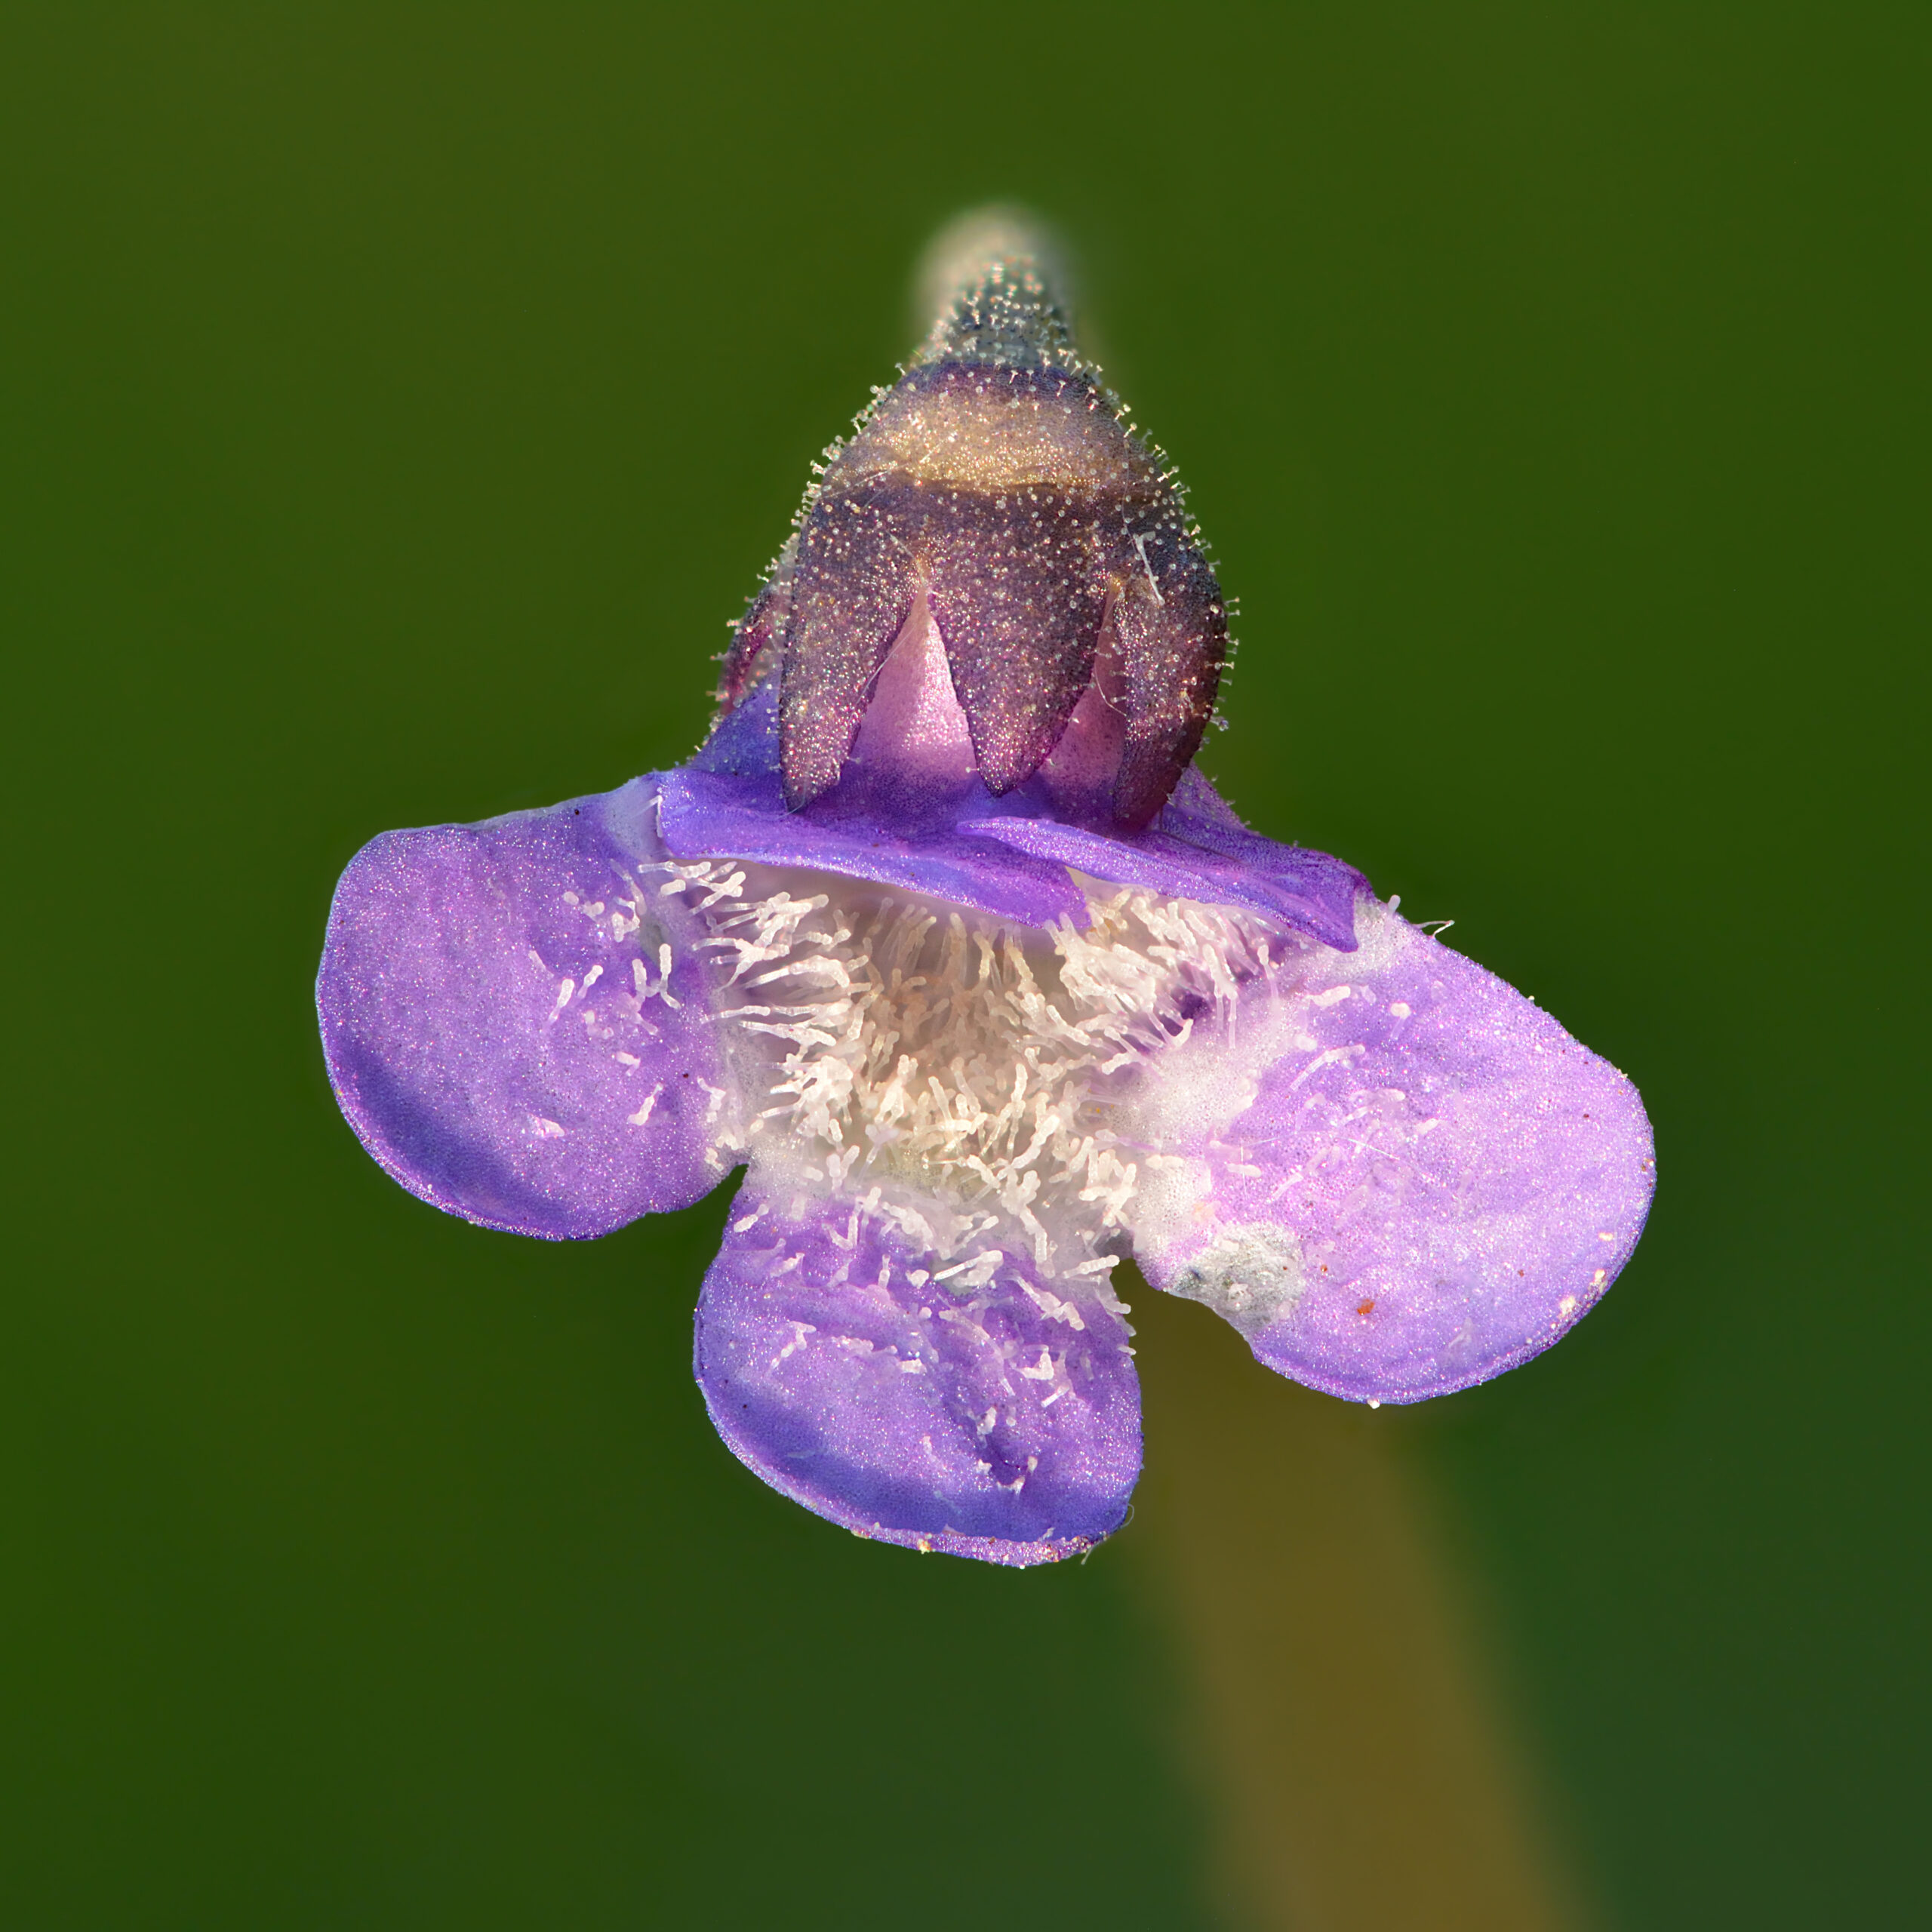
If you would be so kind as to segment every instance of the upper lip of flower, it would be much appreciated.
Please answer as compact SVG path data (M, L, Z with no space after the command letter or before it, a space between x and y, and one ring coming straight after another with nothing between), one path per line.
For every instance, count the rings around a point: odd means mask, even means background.
M666 848L680 858L729 856L777 865L805 865L915 890L931 890L958 903L1040 927L1081 913L1086 901L1068 869L1114 884L1143 886L1184 899L1241 907L1343 951L1354 949L1354 903L1364 883L1355 869L1319 852L1282 845L1247 831L1200 777L1190 772L1149 827L1083 824L1065 818L1044 783L1031 780L997 799L966 764L937 777L918 771L909 783L894 786L891 774L851 770L840 785L798 811L786 809L780 787L775 718L777 692L770 680L753 688L689 764L663 777L658 804Z

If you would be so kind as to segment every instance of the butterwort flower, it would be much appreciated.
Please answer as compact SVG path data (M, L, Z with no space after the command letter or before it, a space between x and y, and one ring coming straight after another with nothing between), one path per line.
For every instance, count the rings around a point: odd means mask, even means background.
M1122 1522L1141 1461L1134 1334L1113 1277L1130 1255L1152 1287L1208 1304L1274 1370L1344 1399L1405 1403L1478 1383L1548 1346L1600 1298L1638 1239L1652 1190L1651 1136L1635 1090L1530 1001L1401 916L1344 863L1247 829L1193 762L1229 650L1225 601L1172 471L1076 351L1037 246L1010 225L980 221L954 249L929 339L829 456L725 659L715 725L686 765L546 810L379 836L352 861L336 893L317 990L327 1065L343 1112L376 1160L420 1198L485 1226L549 1238L586 1238L700 1199L738 1165L746 1169L697 1309L696 1374L730 1448L780 1491L866 1537L1023 1565L1083 1552Z

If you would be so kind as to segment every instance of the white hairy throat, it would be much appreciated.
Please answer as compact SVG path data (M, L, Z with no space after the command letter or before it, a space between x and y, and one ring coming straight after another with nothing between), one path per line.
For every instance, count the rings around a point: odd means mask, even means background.
M726 860L668 864L660 893L679 895L704 926L717 1011L743 1097L737 1146L790 1184L860 1199L888 1214L942 1262L990 1237L1030 1250L1038 1268L1061 1276L1096 1274L1124 1244L1124 1217L1150 1152L1134 1132L1132 1099L1152 1063L1202 1032L1231 1033L1242 987L1270 980L1297 944L1260 921L1221 908L1087 881L1087 930L1066 921L1048 932L860 880Z

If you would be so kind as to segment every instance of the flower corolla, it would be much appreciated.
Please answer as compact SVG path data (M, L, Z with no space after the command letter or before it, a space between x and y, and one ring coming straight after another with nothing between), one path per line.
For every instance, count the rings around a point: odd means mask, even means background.
M1141 1462L1139 1392L1119 1264L1224 1316L1269 1367L1343 1398L1402 1403L1466 1387L1527 1359L1574 1326L1617 1275L1642 1230L1654 1172L1649 1128L1635 1088L1531 1001L1377 900L1352 868L1248 830L1193 763L1229 651L1225 601L1172 471L1079 355L1035 245L996 223L955 251L928 340L829 458L724 660L718 721L688 764L546 810L379 836L351 862L336 894L317 992L328 1069L345 1115L377 1161L422 1199L486 1226L549 1238L586 1238L692 1201L746 1168L697 1309L696 1374L722 1438L764 1481L831 1521L880 1540L1023 1565L1084 1552L1123 1521Z

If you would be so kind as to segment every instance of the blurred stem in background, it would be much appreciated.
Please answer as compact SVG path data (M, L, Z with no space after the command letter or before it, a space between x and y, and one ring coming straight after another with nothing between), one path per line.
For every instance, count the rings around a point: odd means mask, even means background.
M1210 1814L1221 1908L1239 1932L1566 1932L1581 1919L1540 1822L1457 1586L1398 1439L1397 1417L1307 1391L1260 1367L1223 1322L1137 1283L1131 1290L1146 1403L1148 1462L1121 1548L1180 1639L1190 1734L1183 1739Z

